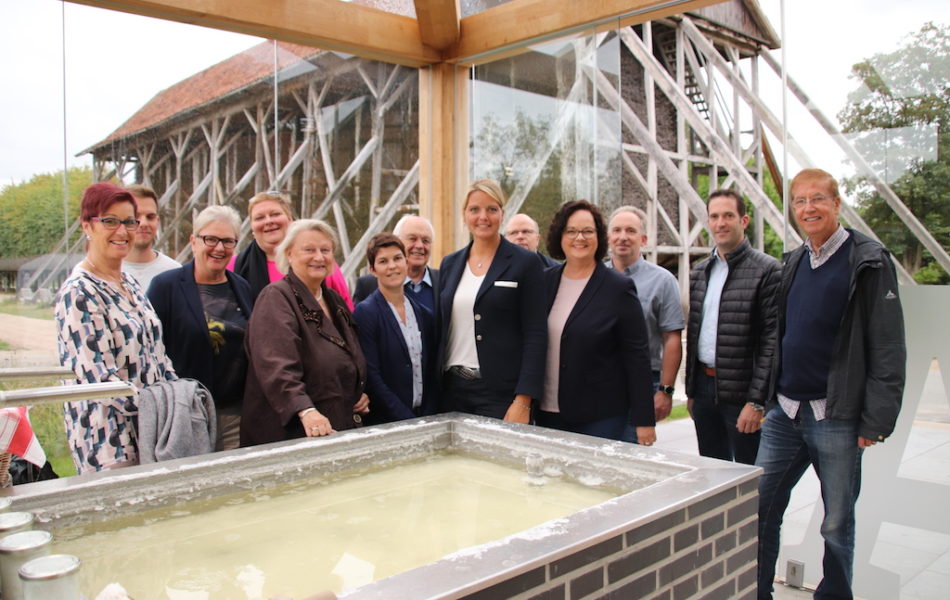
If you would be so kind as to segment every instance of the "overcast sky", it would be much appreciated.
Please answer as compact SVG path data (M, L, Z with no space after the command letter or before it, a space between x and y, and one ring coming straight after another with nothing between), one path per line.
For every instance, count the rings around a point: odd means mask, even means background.
M92 164L88 156L76 158L75 154L106 137L161 89L262 41L256 38L130 15L53 0L0 0L0 73L4 85L0 98L0 185L23 181L36 173L56 171L63 166L63 14L65 6L67 152L69 165ZM847 77L852 64L876 53L894 50L903 38L929 20L950 26L950 3L945 0L787 0L786 41L789 71L830 117L843 107L847 93L857 85ZM790 112L792 129L816 160L834 172L839 171L840 157L814 126L800 121L801 110ZM777 33L781 34L780 0L760 0ZM776 114L781 112L778 90L770 92L769 103Z

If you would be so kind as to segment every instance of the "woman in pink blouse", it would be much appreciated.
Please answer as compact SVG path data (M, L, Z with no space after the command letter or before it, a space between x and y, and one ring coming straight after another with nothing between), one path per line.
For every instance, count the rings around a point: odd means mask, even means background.
M284 239L293 217L290 202L286 195L278 192L262 192L255 195L248 203L248 211L253 237L253 241L230 262L227 268L248 280L251 285L252 299L256 299L261 290L269 284L284 277L277 264L276 255L277 248ZM334 263L334 270L326 279L326 285L339 293L351 311L354 307L348 287L340 269Z

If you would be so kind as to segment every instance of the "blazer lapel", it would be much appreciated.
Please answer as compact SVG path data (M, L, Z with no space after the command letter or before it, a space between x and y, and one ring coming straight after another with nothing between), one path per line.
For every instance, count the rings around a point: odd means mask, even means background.
M507 271L512 260L513 254L511 244L502 238L501 242L491 263L484 279L477 293L475 300L476 305L498 279L502 275Z
M194 274L194 262L190 261L181 271L179 277L179 284L181 288L182 297L187 305L195 323L200 324L207 334L207 323L199 291Z
M389 330L389 335L396 339L403 350L406 357L409 357L409 351L400 327L388 301L380 293L376 299L377 308L379 311Z
M545 286L546 298L546 314L549 314L553 306L558 290L560 281L563 274L564 266L562 263L560 266L543 274Z
M440 316L443 325L443 330L447 332L448 322L450 321L453 299L458 287L464 269L466 264L468 255L471 247L471 242L466 249L457 257L458 259L446 269L442 270L439 277L443 277L447 287L442 292L439 304L440 312L445 313Z
M601 263L598 263L588 282L574 306L565 323L565 330L570 324L586 307L596 295L604 280L606 267Z
M352 350L348 347L347 340L343 337L334 336L325 330L323 324L326 319L333 319L332 315L325 313L316 300L304 284L291 272L285 277L306 323L311 323L315 328L318 335L352 354ZM337 310L337 306L332 298L332 295L327 295L325 300L331 312ZM346 336L345 332L340 331L341 336ZM324 294L328 288L323 286Z

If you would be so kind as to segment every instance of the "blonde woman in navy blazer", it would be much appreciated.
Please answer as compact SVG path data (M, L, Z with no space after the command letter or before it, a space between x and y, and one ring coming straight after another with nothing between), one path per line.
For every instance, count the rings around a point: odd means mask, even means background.
M442 408L524 423L530 422L532 401L540 396L543 385L546 338L543 309L542 266L538 255L505 240L500 233L504 214L505 194L496 182L484 179L472 183L463 205L463 219L473 238L468 246L445 257L440 267L440 356L443 362Z
M541 426L619 440L628 421L636 428L639 444L650 445L656 440L651 368L648 350L648 335L640 303L632 280L608 267L603 262L607 247L605 222L599 210L587 201L572 201L563 205L553 219L547 237L548 251L553 258L566 260L564 265L545 270L547 329L549 342L544 393L536 414L536 423Z

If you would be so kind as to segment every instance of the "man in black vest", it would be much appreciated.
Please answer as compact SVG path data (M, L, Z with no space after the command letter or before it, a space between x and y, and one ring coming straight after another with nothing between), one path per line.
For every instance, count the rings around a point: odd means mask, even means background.
M707 206L709 231L716 245L711 255L693 268L690 279L690 307L687 331L686 391L689 410L694 422L700 455L749 464L754 464L759 443L759 432L769 389L770 376L777 339L777 313L776 298L780 280L781 265L776 259L754 249L744 234L749 222L743 198L734 190L720 189L711 193Z
M884 440L893 432L903 393L906 354L902 313L895 270L888 253L879 243L858 232L842 227L838 221L841 200L835 178L820 169L805 169L792 180L790 188L795 219L806 238L804 245L785 256L779 304L779 346L773 377L776 403L771 403L762 430L757 465L765 470L760 482L758 599L772 599L772 587L779 548L779 530L792 490L811 463L818 477L824 509L821 532L825 542L823 577L814 594L815 598L852 598L851 588L855 533L854 510L860 487L861 460L864 449Z

